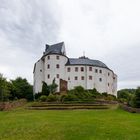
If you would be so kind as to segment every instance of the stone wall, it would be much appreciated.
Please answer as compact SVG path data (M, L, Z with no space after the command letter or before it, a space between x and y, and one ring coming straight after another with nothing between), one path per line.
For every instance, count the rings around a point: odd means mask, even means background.
M133 108L129 106L122 104L120 104L120 106L123 110L133 113L140 113L140 108Z
M12 109L18 107L25 105L27 102L27 100L25 99L20 99L20 100L9 102L11 101L7 102L0 102L0 110L3 111L7 111Z

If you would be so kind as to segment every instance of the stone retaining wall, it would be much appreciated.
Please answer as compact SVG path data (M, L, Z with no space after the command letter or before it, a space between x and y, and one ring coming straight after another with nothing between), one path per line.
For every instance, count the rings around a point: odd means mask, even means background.
M140 113L140 108L133 108L129 106L122 104L120 104L120 106L123 110L133 113Z
M18 107L25 105L27 102L27 100L25 99L20 99L20 100L9 102L11 101L7 102L0 102L0 110L3 111L7 111L12 109Z

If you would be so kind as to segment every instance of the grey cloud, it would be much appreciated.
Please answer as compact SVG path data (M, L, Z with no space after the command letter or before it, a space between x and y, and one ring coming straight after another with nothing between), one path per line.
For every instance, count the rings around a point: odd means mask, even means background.
M71 0L69 1L63 0L0 0L0 45L0 53L1 51L0 60L0 72L4 73L8 78L14 78L19 75L26 77L32 83L32 71L34 62L41 57L44 47L45 43L52 44L61 41L65 41L66 48L68 56L73 57L78 57L82 55L84 50L87 56L93 59L98 59L102 61L107 64L110 68L114 70L118 76L119 80L119 88L130 87L135 87L140 84L140 67L139 62L140 58L139 54L140 50L140 43L139 39L140 33L140 24L139 15L140 11L139 7L140 3L139 0L131 1L133 0L119 0L115 1L109 0Z

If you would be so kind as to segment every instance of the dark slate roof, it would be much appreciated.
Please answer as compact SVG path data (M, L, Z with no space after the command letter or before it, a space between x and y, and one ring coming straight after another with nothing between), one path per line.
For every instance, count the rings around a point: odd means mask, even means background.
M77 58L79 59L73 58L69 58L69 59L66 65L88 65L100 67L104 68L108 68L104 63L98 60L93 60L88 58L82 57L84 58Z
M64 44L64 42L62 42L55 44L51 45L47 45L46 43L46 47L44 55L45 53L45 55L48 54L63 54L62 49L62 48Z

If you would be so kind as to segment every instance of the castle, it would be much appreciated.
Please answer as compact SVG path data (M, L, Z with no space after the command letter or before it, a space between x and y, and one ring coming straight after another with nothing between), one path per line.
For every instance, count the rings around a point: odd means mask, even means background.
M57 91L59 92L68 90L72 89L76 86L81 86L85 89L91 89L96 88L100 93L107 92L108 94L117 95L117 75L102 62L98 60L93 60L86 57L85 56L77 58L68 58L66 55L65 46L64 42L63 42L52 45L47 45L46 43L46 48L44 53L40 60L39 60L35 63L33 72L34 76L34 93L38 93L42 91L42 83L43 81L47 83L49 86L55 78L55 82L58 86Z

